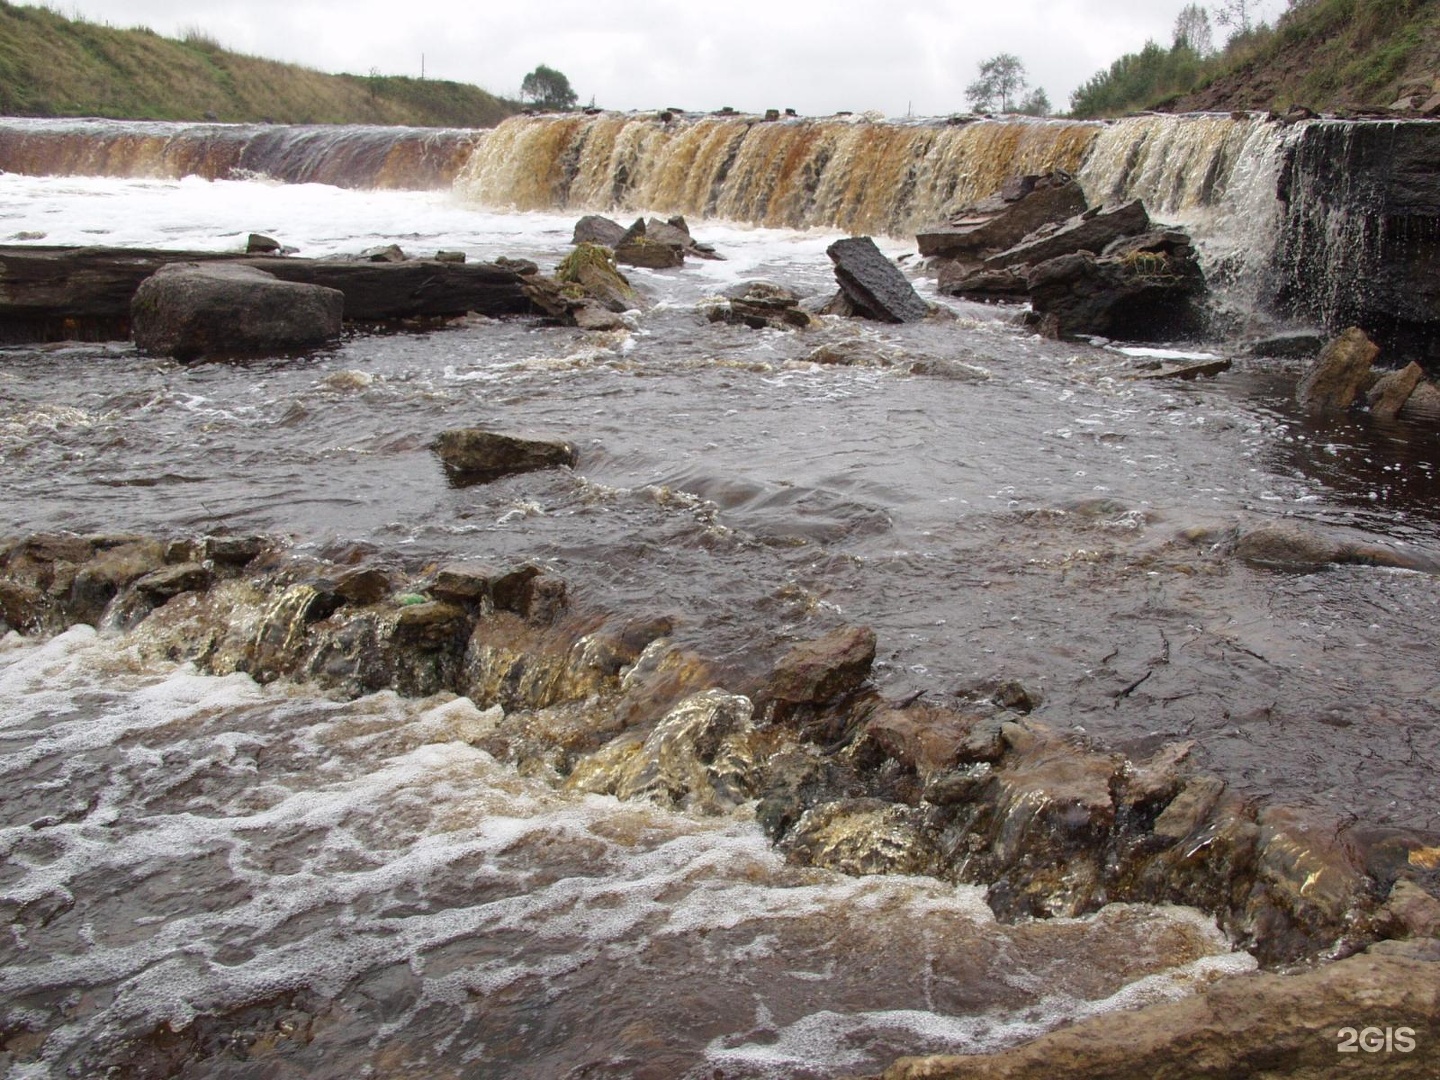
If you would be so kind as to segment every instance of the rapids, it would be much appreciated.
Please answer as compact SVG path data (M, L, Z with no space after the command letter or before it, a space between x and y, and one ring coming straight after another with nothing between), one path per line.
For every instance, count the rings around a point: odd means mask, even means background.
M1408 424L1307 419L1288 400L1294 373L1250 361L1208 383L1135 382L1152 358L1109 344L1056 344L1021 333L1006 310L956 303L957 322L894 327L838 321L795 335L707 324L695 304L735 282L763 276L812 295L833 289L826 228L690 221L728 260L632 276L656 305L610 334L477 320L430 333L357 334L302 359L179 367L116 343L0 349L0 507L12 536L39 530L186 535L222 530L287 535L298 550L344 559L364 551L417 568L453 557L538 562L564 578L581 608L675 618L679 639L735 674L759 674L788 646L846 622L873 625L881 643L874 679L887 696L960 702L1016 680L1040 702L1037 719L1137 755L1181 737L1238 790L1377 824L1436 829L1433 640L1440 585L1429 575L1354 565L1307 575L1252 570L1227 554L1237 530L1285 519L1365 542L1440 556L1435 433ZM139 664L124 635L76 628L46 643L6 637L0 653L0 896L9 938L0 943L0 1060L9 1075L552 1077L835 1077L879 1067L900 1052L997 1048L1085 1015L1176 994L1253 963L1193 911L1117 905L1085 919L997 925L978 890L919 878L853 878L785 865L747 814L710 820L561 791L470 746L493 720L464 699L328 701L297 687ZM576 213L489 210L447 191L377 191L243 179L49 177L0 174L0 234L64 242L230 249L259 229L313 256L386 243L557 263ZM578 468L451 487L427 445L440 428L474 424L567 438L580 448ZM866 352L868 362L837 368L806 359L821 344ZM1237 149L1228 189L1263 189ZM1172 213L1210 214L1181 192Z

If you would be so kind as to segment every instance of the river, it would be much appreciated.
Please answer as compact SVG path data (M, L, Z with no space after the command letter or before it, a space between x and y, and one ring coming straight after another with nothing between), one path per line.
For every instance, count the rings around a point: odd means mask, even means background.
M281 535L303 554L375 553L414 569L455 557L540 564L564 579L581 609L672 617L678 639L738 675L758 675L789 645L848 622L873 626L881 644L873 678L886 697L960 702L1003 682L1023 684L1049 726L1136 756L1182 737L1239 791L1377 824L1436 829L1434 725L1440 698L1431 645L1440 595L1434 576L1363 565L1290 575L1249 568L1225 554L1236 531L1284 519L1367 543L1438 556L1435 433L1406 423L1306 419L1290 402L1293 367L1245 359L1213 381L1137 381L1154 357L1110 343L1055 343L1024 333L1011 310L953 302L956 321L892 327L829 318L819 330L783 334L707 323L696 304L735 282L765 277L812 295L833 289L826 228L767 228L710 219L690 226L727 259L631 276L653 306L610 333L475 319L432 331L359 332L302 358L181 367L117 343L0 350L0 504L11 536L51 530L180 536L219 531ZM473 745L494 718L462 698L329 700L304 687L139 661L127 635L77 628L47 642L8 636L0 646L0 775L13 792L0 811L2 1062L9 1076L424 1077L836 1077L879 1068L900 1052L994 1049L1089 1014L1177 994L1254 964L1197 911L1117 904L1085 918L997 924L979 888L914 877L857 878L791 866L766 843L749 807L712 819L561 790L551 777L498 761ZM0 238L228 250L258 230L313 256L396 242L409 252L532 258L548 270L565 254L576 213L487 209L463 191L375 191L269 181L0 175ZM455 488L427 446L441 428L473 425L567 438L580 450L577 468ZM821 345L862 354L851 367L811 362Z

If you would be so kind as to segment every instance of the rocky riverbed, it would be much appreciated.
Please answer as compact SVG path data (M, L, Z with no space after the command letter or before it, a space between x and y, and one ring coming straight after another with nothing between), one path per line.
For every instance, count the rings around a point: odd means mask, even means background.
M1188 382L1147 378L1182 355L1034 338L1003 309L948 302L948 318L889 325L817 313L779 330L710 319L731 285L768 278L805 303L835 293L829 237L710 226L694 231L727 257L668 270L626 269L646 305L606 330L470 318L436 331L356 332L302 357L186 367L117 345L14 348L3 352L4 557L5 701L4 776L27 793L6 811L6 1064L17 1076L114 1067L141 1075L239 1075L261 1063L308 1076L403 1069L415 1075L830 1077L881 1071L900 1055L999 1052L1060 1025L1087 1021L1014 1058L896 1064L894 1075L1023 1075L1023 1059L1078 1040L1135 1049L1135 1073L1196 1057L1208 1014L1245 1014L1255 993L1253 1037L1285 1027L1287 993L1328 1002L1266 1057L1235 1034L1213 1074L1256 1066L1324 1069L1368 985L1420 987L1353 1016L1353 1026L1410 1027L1430 1045L1439 822L1434 806L1435 437L1421 421L1306 412L1292 397L1302 366L1220 345L1188 361L1232 360L1221 376ZM455 476L435 449L441 432L463 427L568 444L566 464L498 478ZM569 250L571 220L526 216L505 254L554 268ZM1120 1010L1151 1005L1158 1013L1173 1042L1137 1040ZM496 247L440 229L417 242L494 259Z

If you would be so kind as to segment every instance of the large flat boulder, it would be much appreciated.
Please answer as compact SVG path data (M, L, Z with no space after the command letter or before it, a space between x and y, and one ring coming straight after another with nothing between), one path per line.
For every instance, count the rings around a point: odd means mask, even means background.
M1019 243L1042 226L1065 221L1087 210L1087 202L1079 185L1067 177L1052 174L1051 176L1018 178L1017 198L1009 201L1001 195L968 211L945 225L917 233L917 241L921 256L944 258L975 257L1007 249Z
M889 323L904 323L922 320L929 314L929 306L915 291L908 279L879 249L870 237L854 237L836 241L826 251L835 266L835 273L842 292L853 309L861 316Z
M1035 265L1060 256L1085 251L1100 254L1115 241L1148 232L1151 227L1149 216L1143 204L1137 200L1117 207L1094 209L1072 218L1057 227L1053 226L1040 229L1012 247L986 259L985 264L988 269L1001 269L1023 264Z
M284 353L314 347L339 336L342 325L344 293L319 285L285 282L255 267L211 262L207 264L174 264L164 267L140 285L131 303L131 327L135 343L146 352L182 360Z

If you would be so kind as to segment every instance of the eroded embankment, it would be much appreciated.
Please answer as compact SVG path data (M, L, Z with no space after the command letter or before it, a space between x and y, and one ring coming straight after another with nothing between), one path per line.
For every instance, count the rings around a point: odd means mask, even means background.
M1269 965L1350 952L1376 940L1425 932L1423 916L1389 900L1399 885L1426 912L1440 883L1440 843L1420 833L1340 823L1229 791L1225 779L1187 765L1193 742L1167 743L1146 760L1132 760L1030 718L1031 697L1022 685L999 682L963 708L884 699L867 681L877 642L867 627L844 627L745 674L677 645L663 612L603 613L570 602L564 582L531 566L492 568L475 561L413 569L360 550L334 562L299 556L264 538L158 539L47 534L13 541L3 553L0 596L7 625L42 634L79 622L126 630L142 659L191 662L210 674L247 673L258 681L300 680L345 697L387 688L416 697L450 690L504 715L474 742L498 758L575 791L610 794L703 814L727 812L750 802L768 835L795 862L857 874L908 873L987 885L990 905L1001 918L1083 914L1119 900L1187 904L1214 914L1233 939Z

